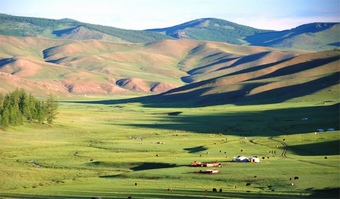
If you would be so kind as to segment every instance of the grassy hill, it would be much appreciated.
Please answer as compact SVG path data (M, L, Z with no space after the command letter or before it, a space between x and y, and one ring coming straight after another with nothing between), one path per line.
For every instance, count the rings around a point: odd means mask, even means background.
M79 40L90 39L94 39L107 40L117 42L127 43L131 42L136 43L142 43L156 41L171 38L161 34L144 31L128 30L111 27L85 23L70 19L63 19L57 20L41 18L13 16L11 15L0 14L0 21L1 25L0 30L0 34L3 35L25 37L34 37L56 39L75 39Z
M179 39L184 39L205 40L212 41L225 42L233 44L239 44L237 45L245 44L244 37L257 34L259 33L268 32L267 30L263 30L257 29L250 27L241 25L231 22L224 20L212 18L204 18L191 21L171 27L166 28L154 29L149 29L148 31L158 32Z
M312 24L307 24L288 30L281 31L275 32L267 32L249 36L244 39L251 45L254 45L272 47L284 49L301 49L318 51L328 49L336 48L340 46L339 42L340 40L339 32L340 32L340 23L310 23Z
M191 21L178 25L166 28L154 29L147 30L161 33L178 39L189 39L213 41L224 42L240 45L263 46L284 49L295 49L320 51L339 47L340 36L339 35L340 27L339 23L317 23L305 24L295 28L288 30L281 31L263 30L245 26L224 20L212 18L204 18Z
M287 50L291 49L320 51L333 49L339 47L339 42L340 38L339 33L340 23L317 23L305 24L290 30L278 31L262 30L220 19L208 18L197 19L171 27L145 30L143 31L127 30L111 27L85 23L70 19L63 19L57 20L41 18L15 16L0 14L0 35L14 36L18 37L34 37L55 39L87 40L91 39L111 41L117 43L146 43L169 39L184 39L226 42L232 44L250 46L262 46L282 49Z

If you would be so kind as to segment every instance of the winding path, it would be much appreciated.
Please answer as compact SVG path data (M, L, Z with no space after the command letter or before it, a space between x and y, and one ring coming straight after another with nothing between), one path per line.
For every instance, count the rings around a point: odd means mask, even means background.
M271 137L268 138L268 139L278 142L283 146L283 152L281 154L282 157L286 158L287 156L286 157L287 151L287 146L288 146L284 141L276 140Z

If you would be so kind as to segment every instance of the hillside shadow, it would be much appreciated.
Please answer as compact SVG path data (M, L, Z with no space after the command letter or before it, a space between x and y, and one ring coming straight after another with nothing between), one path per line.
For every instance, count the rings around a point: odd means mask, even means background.
M66 28L68 29L56 30L52 31L52 34L56 35L57 37L61 37L66 34L68 34L74 30L80 27L81 26L74 26L76 27Z
M307 197L310 198L330 198L328 199L333 198L339 198L340 194L340 188L327 188L325 189L318 189L312 190L312 194L309 196Z
M310 95L319 91L326 88L339 84L339 80L340 72L337 72L330 75L323 77L304 83L288 86L274 89L266 91L256 94L247 97L248 103L250 100L250 104L254 104L254 102L256 102L255 104L276 103L280 103L286 101L290 99L306 96ZM267 99L269 100L265 100L261 101L261 99ZM241 106L242 102L238 104Z
M245 56L241 58L231 65L226 67L221 68L218 70L222 70L225 69L230 68L244 64L256 61L264 57L270 53L270 51L265 51L267 52L262 52L249 55Z
M274 77L284 76L284 75L297 73L303 71L322 66L332 62L340 60L339 59L339 57L335 56L336 57L332 57L320 59L316 59L309 61L292 65L276 70L273 72L262 76L257 78L251 79L252 80L257 80L269 78Z
M339 84L339 80L340 72L337 72L330 75L323 77L307 82L288 86L276 88L251 95L246 95L256 88L266 84L267 83L262 83L245 85L243 88L236 91L233 91L221 93L202 96L196 99L196 105L199 106L218 105L229 104L233 104L241 106L248 105L253 105L270 104L281 103L291 99L310 95L328 87L334 86Z
M332 43L327 44L329 45L332 46L340 47L340 42L336 42Z
M130 168L130 169L134 171L138 171L154 169L172 168L177 167L177 165L175 164L166 163L152 162L144 162L137 166Z
M191 75L199 73L200 72L196 72L201 70L203 69L210 68L208 67L223 63L228 62L239 58L237 56L236 58L234 57L232 58L222 58L216 61L209 64L203 66L197 67L187 72L187 73Z
M6 58L4 59L0 59L0 68L1 68L5 65L9 64L15 60L12 58Z
M253 136L272 136L297 134L316 131L317 129L326 125L335 129L339 129L339 104L328 106L306 107L295 108L291 108L276 110L271 110L256 112L243 112L231 114L227 112L222 114L208 115L185 115L185 112L182 116L176 117L161 117L153 124L140 124L126 125L142 128L171 130L176 131L186 131L209 134L214 133L222 133L230 135ZM327 146L324 144L316 144L314 145L297 147L297 153L303 153L302 149L307 149L310 147ZM192 153L204 149L200 147L185 149ZM304 117L314 118L314 120L302 121L301 118L306 118ZM319 151L320 154L334 153L327 150L323 152ZM326 121L318 120L318 118L324 118ZM335 147L337 143L329 143Z
M285 62L293 58L289 58L287 59L281 60L279 61L266 64L254 66L253 67L240 70L226 75L227 76L237 75L247 73L253 72L274 66L281 63ZM219 70L221 70L226 68L222 68Z
M291 151L296 154L303 156L304 155L309 155L309 156L313 155L317 156L324 155L339 155L340 153L340 149L339 151L340 142L337 140L333 140L335 141L328 141L315 143L307 144L303 144L299 145L289 146L289 151Z
M231 113L227 110L223 113L218 113L214 114L210 113L207 115L189 115L182 107L165 103L156 103L152 100L152 96L128 99L78 102L72 103L81 103L102 104L111 106L128 103L138 102L147 107L160 108L174 108L175 112L183 112L179 115L173 116L166 114L159 115L152 123L118 124L124 126L131 126L139 128L157 129L161 129L181 132L185 131L208 134L215 133L222 133L230 135L253 136L272 136L298 134L308 132L313 132L320 128L328 128L332 127L336 130L340 128L339 124L340 116L339 117L340 104L326 105L320 103L320 106L304 107L299 107L259 111L251 111ZM304 146L298 147L296 153L303 153L303 147L307 150L309 148L327 146L324 144L315 144L317 145ZM184 149L191 153L198 152L205 149L199 146L197 147ZM320 154L327 155L328 151L322 152L320 150ZM311 118L310 120L302 121L301 118ZM336 143L329 143L335 146ZM154 113L145 113L146 115ZM333 103L331 100L329 103Z
M198 146L196 147L184 148L184 150L188 151L190 153L198 153L206 150L209 148L202 146Z

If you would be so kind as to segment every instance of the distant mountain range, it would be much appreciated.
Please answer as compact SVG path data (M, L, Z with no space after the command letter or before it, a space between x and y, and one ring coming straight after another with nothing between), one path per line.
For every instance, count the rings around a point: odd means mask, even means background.
M6 93L17 88L23 88L37 96L46 96L49 92L62 97L71 97L79 95L138 95L153 94L149 102L171 102L201 106L228 103L276 103L297 98L314 98L323 101L333 101L338 99L338 90L340 70L339 23L316 23L303 25L290 30L280 31L260 30L218 19L200 19L169 28L141 31L127 30L84 23L69 19L57 20L0 15L0 93Z
M142 31L121 29L112 27L85 23L70 19L63 19L57 20L40 18L13 16L4 14L0 14L0 35L43 38L56 39L89 40L88 39L106 40L121 43L146 43L158 41L166 39L184 39L226 42L232 44L250 46L261 46L285 49L310 50L316 51L332 49L340 46L339 39L340 23L315 23L307 24L288 30L281 31L265 30L258 29L215 18L204 18L191 21L178 25L172 27L156 29L151 29Z

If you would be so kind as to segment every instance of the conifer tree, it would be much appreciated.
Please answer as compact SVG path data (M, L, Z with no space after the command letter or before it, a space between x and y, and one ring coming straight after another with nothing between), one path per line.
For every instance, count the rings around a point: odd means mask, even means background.
M58 113L57 111L59 103L55 100L53 95L49 95L45 102L41 101L36 98L30 93L29 95L22 89L17 89L12 92L5 95L0 94L0 127L7 127L11 125L22 125L25 119L31 122L37 122L42 123L46 120L50 124L52 123Z
M45 107L46 113L46 119L49 124L51 124L56 117L57 113L58 114L57 110L59 105L58 101L55 100L53 95L51 94L49 94L48 98L47 98L45 106L46 108Z

